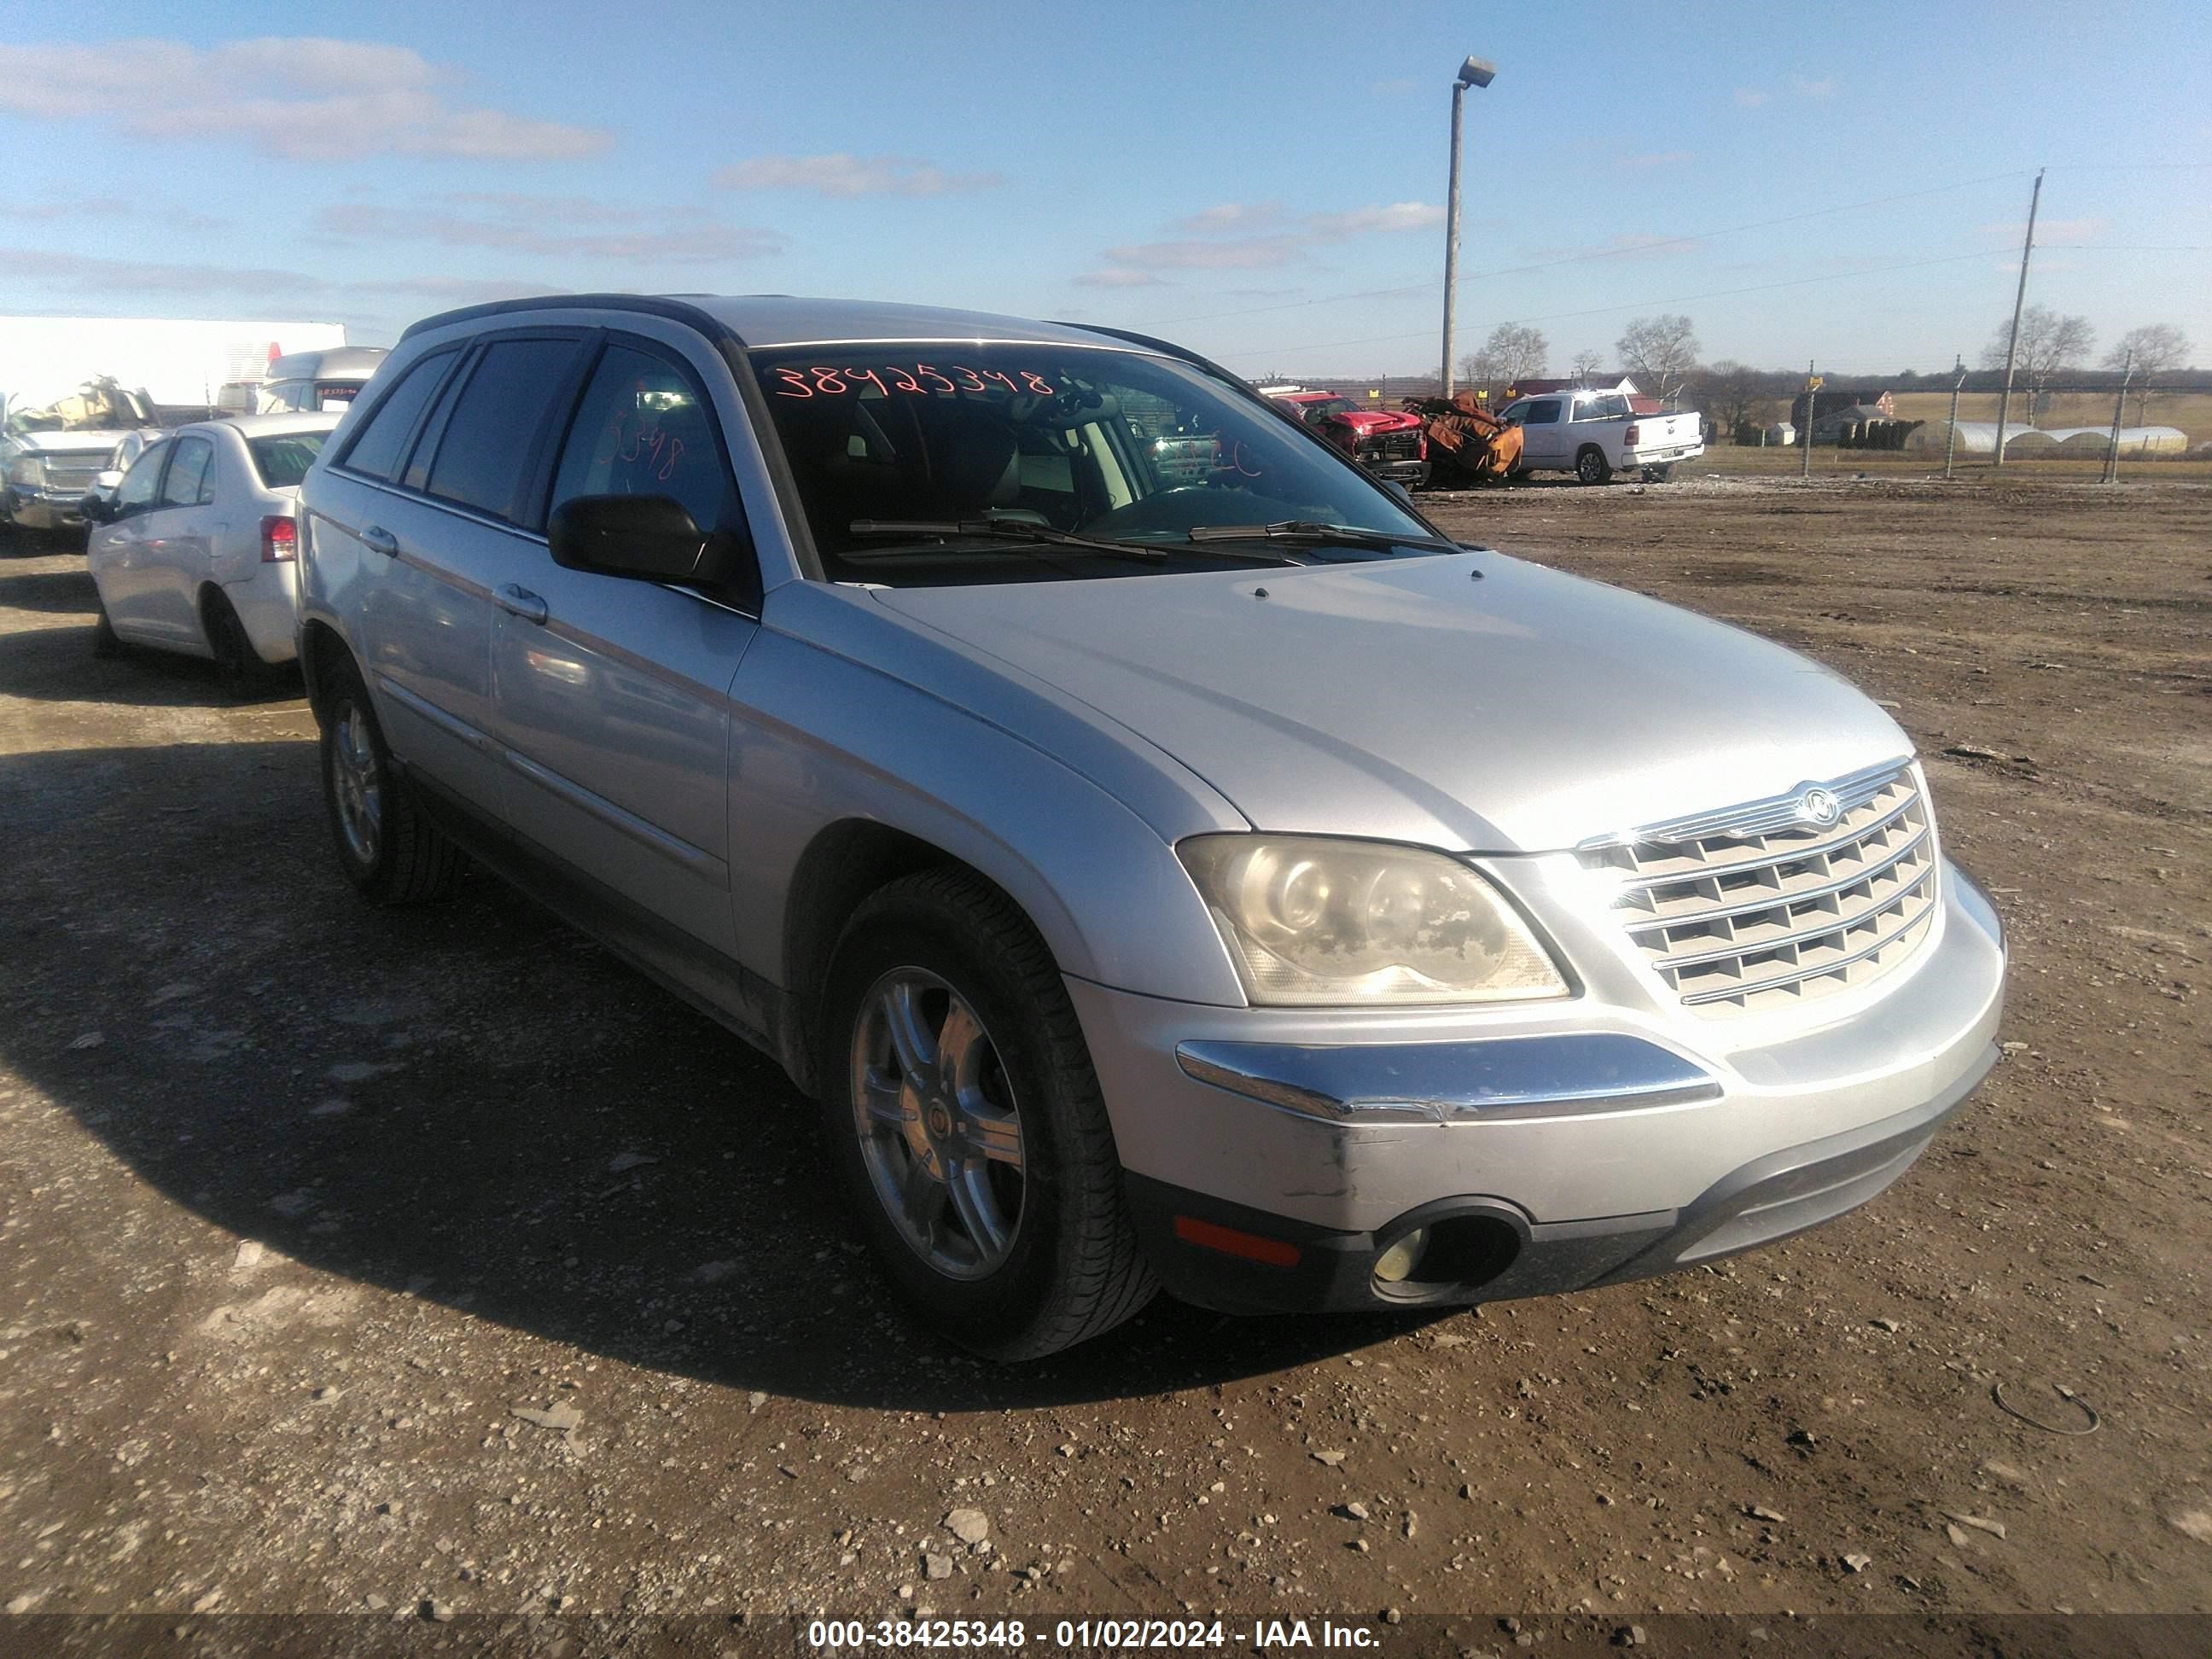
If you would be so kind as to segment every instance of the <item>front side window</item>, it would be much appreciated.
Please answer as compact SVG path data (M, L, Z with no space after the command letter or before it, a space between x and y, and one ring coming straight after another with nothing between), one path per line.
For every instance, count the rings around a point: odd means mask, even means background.
M538 337L497 340L487 347L463 387L439 438L425 484L428 494L498 518L509 515L535 433L547 409L555 401L576 349L573 339Z
M659 356L614 343L604 352L589 381L561 455L550 507L584 495L664 495L678 501L702 531L713 531L732 518L731 486L712 418L688 377Z
M161 505L165 507L194 506L211 501L213 481L211 468L214 453L212 444L204 438L187 436L176 441L175 453L161 494Z
M160 443L148 447L131 467L118 486L115 500L117 516L148 509L155 501L167 446Z
M344 465L354 471L387 481L393 480L422 412L452 365L456 353L451 349L428 356L405 372L395 387L383 396L343 458Z
M1562 405L1561 400L1555 398L1533 400L1526 405L1522 416L1522 424L1528 425L1559 423Z
M1431 533L1382 490L1277 419L1268 410L1191 365L1146 353L1051 345L885 343L757 354L754 367L772 422L795 477L814 542L832 578L896 583L902 578L897 548L854 522L996 522L1168 549L1188 550L1191 530L1302 522L1429 541ZM1017 556L989 562L981 580L1022 580L1054 573ZM1106 574L1147 568L1125 561ZM1357 556L1390 556L1388 545Z

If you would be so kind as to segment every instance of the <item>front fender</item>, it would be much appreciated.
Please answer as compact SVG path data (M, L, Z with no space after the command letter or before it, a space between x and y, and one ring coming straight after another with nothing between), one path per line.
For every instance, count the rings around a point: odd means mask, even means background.
M988 720L890 672L786 633L766 628L744 659L734 688L731 776L732 879L739 958L793 990L784 930L793 879L807 849L827 826L857 820L880 823L934 846L994 882L1024 908L1066 974L1117 988L1192 1002L1240 1006L1244 999L1233 966L1194 888L1171 849L1176 834L1229 826L1217 812L1192 811L1188 825L1166 833L1030 738L1017 723Z

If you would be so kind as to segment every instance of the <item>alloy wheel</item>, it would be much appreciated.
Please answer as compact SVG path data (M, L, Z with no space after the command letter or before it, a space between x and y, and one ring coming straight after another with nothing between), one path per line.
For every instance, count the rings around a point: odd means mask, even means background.
M382 793L380 772L368 718L357 704L348 702L339 709L333 736L334 781L340 826L349 850L364 867L375 865L380 843Z
M849 1082L854 1127L872 1189L904 1243L938 1272L961 1280L983 1278L1006 1263L1021 1224L1026 1189L1022 1118L1000 1049L970 1005L939 976L916 967L901 967L882 975L863 1000L853 1036Z

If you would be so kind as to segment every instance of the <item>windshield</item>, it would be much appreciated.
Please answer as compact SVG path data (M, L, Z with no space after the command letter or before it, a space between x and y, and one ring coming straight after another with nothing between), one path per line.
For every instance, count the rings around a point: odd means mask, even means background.
M1017 526L1175 550L1168 568L1218 568L1222 559L1188 544L1194 528L1300 522L1432 542L1432 533L1362 475L1261 404L1186 364L1146 354L1052 345L887 343L756 356L756 368L817 546L831 579L891 583L935 579L912 569L949 540L854 532L855 521L902 524L993 521L994 544L961 548L964 580L1022 580L1069 574L1070 553L1049 562L1025 556ZM1162 565L1093 557L1073 574L1108 576ZM1314 556L1374 558L1400 552L1389 546L1340 549L1322 539Z
M1350 412L1357 406L1343 397L1334 397L1329 398L1307 403L1303 409L1304 417L1310 422L1316 422L1328 416Z
M266 487L274 489L299 486L329 434L325 429L248 438L247 444L256 468Z

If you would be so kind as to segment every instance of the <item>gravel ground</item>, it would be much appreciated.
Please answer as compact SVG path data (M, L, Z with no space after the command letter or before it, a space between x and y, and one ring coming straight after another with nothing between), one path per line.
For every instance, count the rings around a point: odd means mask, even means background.
M1536 487L1432 501L1455 532L1720 615L1813 652L1891 704L1923 748L1949 848L1996 893L2016 953L2006 1058L1969 1115L1875 1206L1785 1245L1673 1279L1420 1322L1223 1320L1164 1303L1115 1336L1052 1364L1007 1371L973 1363L905 1322L839 1222L803 1104L769 1065L487 878L441 909L384 915L359 905L331 866L305 705L289 691L235 703L193 664L146 656L95 661L82 558L35 548L0 561L0 841L8 856L0 1038L0 1600L9 1611L836 1613L1680 1611L2203 1611L2212 1607L2212 1435L2208 1435L2206 970L2212 930L2212 490L2198 485L1749 481L1709 476L1657 489Z

